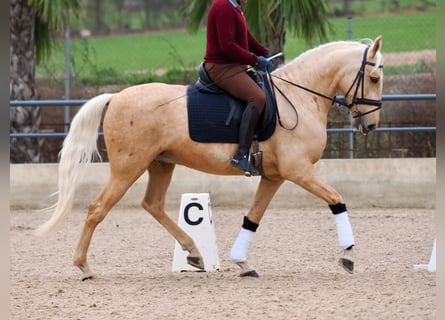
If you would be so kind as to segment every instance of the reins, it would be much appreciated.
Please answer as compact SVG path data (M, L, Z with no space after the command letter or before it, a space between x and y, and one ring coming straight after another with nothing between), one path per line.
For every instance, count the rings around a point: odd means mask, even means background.
M275 89L279 92L282 97L286 100L295 113L297 118L296 123L290 128L286 128L283 124L277 107L277 116L279 125L288 130L292 130L296 128L298 124L298 113L296 107L280 88L276 85L272 78L278 79L284 82L330 101L337 104L348 108L350 112L356 104L360 104L376 106L377 107L364 113L358 112L352 116L354 118L358 118L378 110L382 108L382 104L381 100L377 100L364 98L364 78L366 65L376 66L376 64L367 60L367 54L369 49L369 45L365 49L362 60L361 66L354 80L345 95L342 97L335 96L331 97L296 83L273 74L267 71L267 76L273 89L272 92L276 101ZM186 96L186 94L167 101L157 106L160 107ZM353 97L351 102L347 103L346 98L354 87L355 86ZM220 81L224 79L229 78L241 72L245 72L246 70L240 70L219 80ZM213 82L205 85L205 87L210 87L217 84L218 81ZM283 54L279 53L269 58L271 60ZM361 90L361 97L357 97L360 88ZM378 68L383 68L383 65L379 65ZM254 68L250 66L247 70Z
M268 78L272 87L271 91L274 96L275 102L276 100L275 89L280 93L282 97L286 100L294 112L296 116L296 121L293 127L287 128L282 123L278 107L276 109L277 117L279 125L283 128L287 130L291 130L295 129L298 125L299 120L298 113L296 109L296 108L292 102L284 93L278 86L276 86L272 79L272 75L269 71L268 74ZM283 81L288 82L287 80L283 79L282 78ZM273 77L280 78L276 76L275 76Z
M345 98L334 96L333 98L316 91L293 82L278 76L269 73L271 83L273 87L277 89L290 105L295 109L295 107L280 89L276 85L272 80L272 77L279 79L287 83L328 100L332 102L332 104L336 103L342 106L346 106L350 111L354 105L359 104L372 105L377 107L373 109L364 113L359 113L353 116L353 118L357 118L376 111L382 108L382 104L381 100L377 100L364 98L364 82L365 66L368 65L375 66L375 63L366 60L369 47L366 47L363 57L362 61L361 66L353 82L345 95L347 97L355 85L354 94L351 103L347 103ZM361 88L361 98L357 98L359 88ZM378 68L383 68L383 65L379 65Z
M216 81L211 81L213 82L203 84L203 88L209 88L215 85L217 86L219 82L230 78L240 73L245 72L251 70L255 70L255 69L252 65L245 70L244 69L239 71L237 71L232 74L227 75ZM186 94L179 96L169 100L157 106L158 107L163 106L186 96ZM272 60L283 55L283 54L284 53L280 52L267 58L267 60ZM269 76L270 76L270 72L267 72Z

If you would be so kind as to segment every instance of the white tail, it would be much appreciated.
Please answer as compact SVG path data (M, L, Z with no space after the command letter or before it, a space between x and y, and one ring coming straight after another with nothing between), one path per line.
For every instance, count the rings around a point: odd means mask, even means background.
M101 94L86 102L75 116L71 124L70 130L64 141L60 156L58 171L58 198L54 213L49 220L39 227L34 232L36 236L45 236L58 229L71 210L73 203L77 178L79 174L79 164L82 163L86 164L91 162L95 156L100 156L97 149L97 145L98 131L104 110L111 98L113 94Z

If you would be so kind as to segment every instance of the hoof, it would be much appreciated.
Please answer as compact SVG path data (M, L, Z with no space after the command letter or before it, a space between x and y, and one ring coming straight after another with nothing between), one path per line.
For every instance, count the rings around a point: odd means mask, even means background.
M255 270L251 270L249 271L240 273L239 277L251 277L258 278L259 276L259 275Z
M253 277L258 278L259 276L259 274L247 264L247 261L242 261L244 262L236 262L236 263L241 269L240 277Z
M91 274L84 274L83 276L82 274L81 281L91 280L93 279L93 275Z
M198 256L199 257L194 257L188 256L187 258L187 262L188 264L201 270L204 270L204 266L202 258Z
M339 259L339 265L346 271L351 274L353 273L354 269L354 262L351 258L347 257L343 257Z

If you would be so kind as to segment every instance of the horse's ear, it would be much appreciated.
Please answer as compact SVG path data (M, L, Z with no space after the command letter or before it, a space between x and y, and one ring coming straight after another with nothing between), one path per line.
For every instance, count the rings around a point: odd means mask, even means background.
M369 57L371 58L375 57L376 53L381 49L382 45L382 35L380 35L376 37L372 46L369 51Z

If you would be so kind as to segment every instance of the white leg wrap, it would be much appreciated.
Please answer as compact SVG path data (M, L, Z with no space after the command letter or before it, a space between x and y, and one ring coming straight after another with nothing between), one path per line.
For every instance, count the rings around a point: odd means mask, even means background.
M350 224L347 211L334 215L336 224L339 244L341 248L345 249L355 244L351 224Z
M247 260L247 251L254 234L254 232L243 228L241 228L240 232L233 246L232 247L230 254L230 258L232 262L243 262Z

